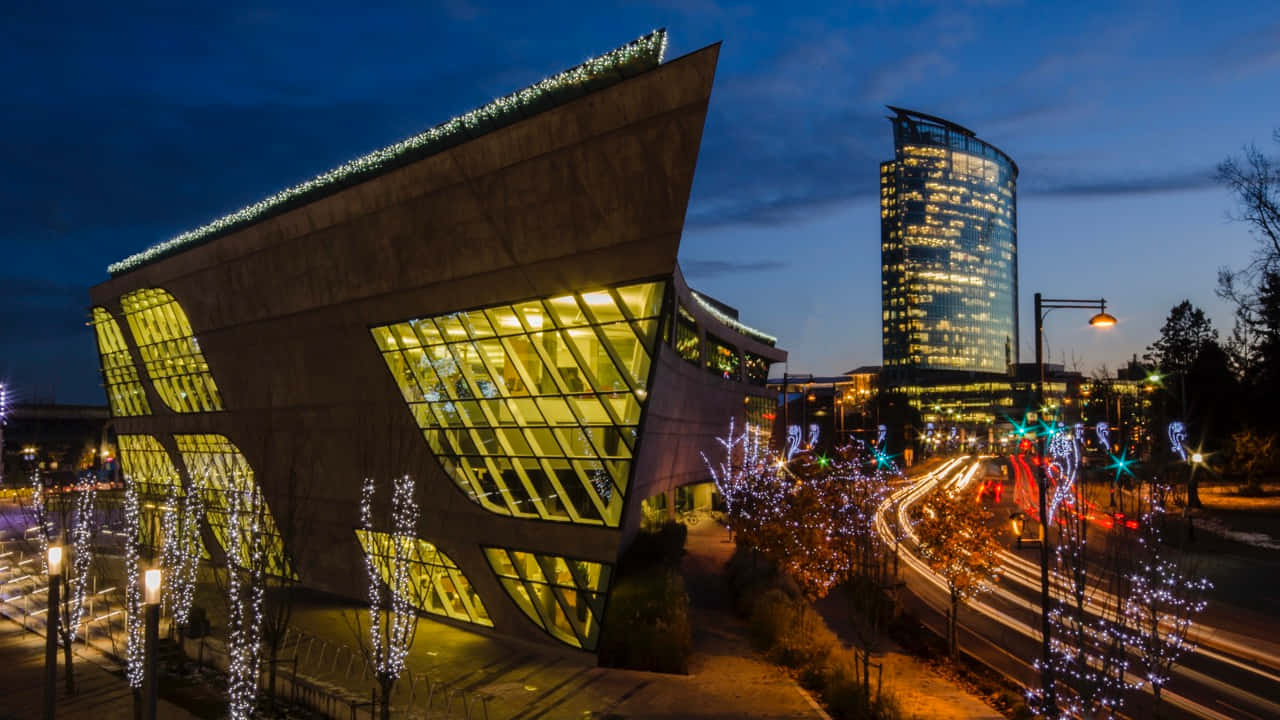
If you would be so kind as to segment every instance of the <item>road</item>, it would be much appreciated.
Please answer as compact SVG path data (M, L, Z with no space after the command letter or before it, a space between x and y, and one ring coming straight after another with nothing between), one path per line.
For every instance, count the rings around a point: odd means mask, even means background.
M1198 647L1194 653L1185 656L1162 693L1162 717L1227 719L1280 718L1280 655L1262 630L1255 640L1200 624L1193 635ZM972 602L960 612L960 645L965 652L1026 686L1038 686L1038 676L1030 663L1040 655L1039 564L1008 549L1001 557L1004 568L996 588ZM936 489L958 489L973 483L980 473L981 459L956 457L894 491L877 513L876 526L883 539L892 545L898 542L901 578L924 622L938 629L944 623L947 594L945 583L920 557L909 519L910 507ZM1152 701L1149 689L1132 692L1126 700L1126 715L1149 717Z

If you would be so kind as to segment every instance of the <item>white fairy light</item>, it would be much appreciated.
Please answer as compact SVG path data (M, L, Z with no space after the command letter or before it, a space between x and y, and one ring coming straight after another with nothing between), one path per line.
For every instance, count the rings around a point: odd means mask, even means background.
M202 548L200 533L200 520L204 515L203 496L204 491L199 474L191 474L192 486L190 491L184 491L179 477L170 478L162 519L163 527L162 565L166 568L165 600L174 623L181 627L186 625L194 599L194 595Z
M353 160L303 183L276 193L265 199L108 266L108 272L113 276L125 273L231 229L258 221L296 201L312 199L341 188L350 181L370 176L386 169L417 152L439 152L490 131L523 119L527 110L537 113L536 106L573 88L595 81L608 81L619 75L620 67L639 63L647 70L662 63L668 40L664 29L659 29L632 42L530 86L505 96L407 139Z
M370 635L374 669L382 685L388 686L396 681L403 672L418 617L411 601L412 585L410 575L419 511L414 495L414 481L409 475L394 478L392 492L392 525L386 559L391 565L385 579L378 571L372 552L365 552L364 558L368 581L368 594L370 621ZM361 527L366 537L373 538L379 533L374 526L372 504L376 487L372 478L366 478L362 487L360 510Z
M227 563L229 614L227 623L229 664L228 674L229 713L232 720L249 720L253 715L257 694L258 678L261 666L262 608L265 579L264 544L262 520L265 512L265 501L256 483L233 472L230 481L231 491L227 493L228 504Z
M124 510L125 523L124 562L126 573L125 625L126 629L126 677L131 688L138 689L142 686L144 657L142 617L142 591L139 575L139 558L140 510L136 484L131 474L125 473Z
M37 542L39 546L42 566L42 574L48 574L48 561L47 556L50 537L53 531L53 525L48 511L47 502L40 466L36 465L33 469L31 478L32 488L32 513L37 531Z
M772 345L776 344L777 338L764 332L744 324L737 320L723 313L696 291L690 290L691 294L701 309L722 323L742 334L764 342L765 344Z
M69 583L70 597L70 613L64 634L67 642L74 642L77 636L80 623L85 613L85 599L88 587L88 580L93 558L93 542L96 532L95 504L96 500L96 483L90 481L81 487L77 496L73 527L71 531L73 549L72 566L72 576Z

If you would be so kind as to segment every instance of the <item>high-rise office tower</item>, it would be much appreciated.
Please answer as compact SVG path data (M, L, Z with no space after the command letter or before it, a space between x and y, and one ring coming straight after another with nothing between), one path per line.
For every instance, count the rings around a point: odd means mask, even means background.
M880 166L882 234L882 314L884 374L891 384L927 382L929 377L953 375L942 371L1005 374L1018 359L1016 180L1019 169L1009 156L965 128L932 115L892 107L895 157Z

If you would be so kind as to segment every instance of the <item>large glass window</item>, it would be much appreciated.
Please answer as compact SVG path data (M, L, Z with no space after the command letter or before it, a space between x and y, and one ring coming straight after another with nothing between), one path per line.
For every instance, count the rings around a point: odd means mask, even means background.
M168 503L184 496L185 490L179 473L170 455L154 436L122 434L117 437L117 448L123 473L133 481L139 500L139 542L146 547L157 549L163 546L164 523L163 518L166 512L172 510Z
M726 379L735 380L740 380L739 368L740 364L738 352L735 347L709 333L706 335L707 347L706 367L711 372Z
M92 323L95 333L101 361L101 370L106 388L112 415L118 417L149 415L151 411L136 367L130 354L118 324L106 309L95 306L92 310Z
M173 411L183 413L223 410L220 394L184 311L169 293L162 289L150 288L129 293L120 298L125 316L148 373L160 398Z
M657 342L665 283L635 284L413 320L371 328L372 335L429 445L456 482L476 503L498 514L616 527L620 521L642 409L647 397L651 356Z
M410 549L400 557L408 557L411 602L420 610L462 621L491 627L493 623L481 599L459 567L432 543L412 537ZM391 583L396 554L391 534L357 529L356 533L364 552L370 556L384 582Z
M761 356L748 352L744 352L746 380L750 383L760 386L765 386L768 382L768 378L771 361Z
M486 546L485 555L504 588L520 608L530 619L557 639L569 645L594 652L597 642L612 570L611 565L552 555L539 554Z
M251 531L256 528L260 534L266 573L278 576L296 577L284 552L283 541L267 503L256 481L253 470L235 445L222 435L202 434L198 435L174 435L176 444L194 484L203 492L207 521L214 537L224 550L230 547L230 531L240 532L239 553L237 557L228 557L228 561L243 568L250 567L252 560L253 535ZM233 502L239 519L238 528L229 528Z
M701 355L701 340L699 330L693 315L682 306L678 306L678 312L676 333L675 348L680 357L695 364L699 363Z

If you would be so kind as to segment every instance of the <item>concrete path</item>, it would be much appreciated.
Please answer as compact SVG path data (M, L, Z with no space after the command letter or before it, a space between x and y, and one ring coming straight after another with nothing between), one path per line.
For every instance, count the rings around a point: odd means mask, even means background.
M691 533L691 547L683 568L693 597L694 652L688 676L599 668L577 656L569 657L531 645L491 638L432 621L422 619L408 665L411 673L426 675L476 696L488 695L487 709L489 719L537 720L558 718L630 720L656 719L727 720L747 717L774 720L826 717L782 670L756 657L749 647L743 624L732 615L722 589L721 569L731 550L718 547L724 531L704 542ZM294 626L331 644L323 664L304 663L299 671L367 698L371 682L361 677L358 659L355 672L347 672L349 652L356 642L343 616L343 609L331 601L304 604L295 610ZM409 709L408 717L444 717L444 704L437 695L428 711L424 685L419 679L413 687L403 679L397 690L397 710ZM462 717L460 706L453 704L454 717ZM470 717L485 717L477 708Z
M34 720L41 717L43 701L45 640L43 635L25 630L18 624L0 616L0 720ZM77 647L75 662L76 695L68 696L64 691L60 652L59 676L56 706L58 720L90 719L95 720L133 720L132 696L127 684L113 662L92 648ZM167 720L195 720L194 716L161 699L158 703L158 716Z

